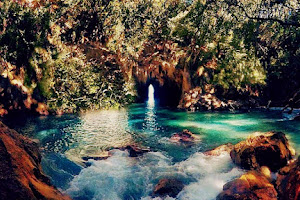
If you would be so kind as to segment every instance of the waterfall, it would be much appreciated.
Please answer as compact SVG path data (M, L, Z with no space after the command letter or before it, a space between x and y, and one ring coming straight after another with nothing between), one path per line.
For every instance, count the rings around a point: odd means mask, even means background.
M154 88L152 84L150 84L148 88L148 105L154 105L155 101L154 96Z

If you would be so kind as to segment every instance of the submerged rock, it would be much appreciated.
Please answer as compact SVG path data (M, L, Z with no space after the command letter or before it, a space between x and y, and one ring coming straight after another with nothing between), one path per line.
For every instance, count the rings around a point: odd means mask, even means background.
M162 196L160 197L169 196L175 198L178 194L184 187L184 184L180 181L176 179L171 179L163 178L165 179L161 179L155 187L154 192L153 190L153 195L156 196Z
M118 149L123 150L127 150L129 152L129 156L132 157L139 157L137 156L141 155L150 151L151 150L147 148L143 148L136 145L128 145L128 146L120 148Z
M187 143L191 143L195 141L196 137L193 133L186 129L181 132L173 134L171 138L170 137L170 141L175 142Z
M282 200L296 200L300 199L300 157L295 161L291 163L287 166L281 169L278 173L277 180L276 179L277 190L279 194L279 199Z
M234 163L240 166L245 169L255 169L261 166L265 166L269 167L271 171L276 171L281 168L285 166L295 153L294 149L290 147L287 139L284 133L280 132L270 132L266 133L256 133L249 136L246 140L239 143L235 145L233 150L229 153Z
M206 155L211 156L218 156L225 152L229 153L233 150L234 146L234 145L230 143L225 143L227 144L222 145L211 150L209 150L203 153Z
M65 154L69 160L71 160L76 163L83 167L89 167L93 161L93 160L96 161L105 160L113 156L117 149L118 150L123 151L127 151L129 155L129 157L136 157L141 156L145 153L150 152L149 148L142 147L137 144L130 144L130 145L118 147L110 147L112 148L105 150L107 151L84 152L82 155L78 156L79 153L77 152L72 149L66 152ZM82 153L83 151L79 152Z
M83 155L82 160L87 161L91 159L94 160L98 161L96 160L104 160L108 159L111 155L107 155L103 156L101 155L99 156L84 156Z
M41 159L37 143L19 134L15 131L10 129L1 122L0 123L0 195L0 199L11 200L34 200L41 199L64 200L71 199L64 195L53 186L50 184L50 179L43 174L40 163Z
M293 120L298 121L300 121L300 115L298 115L294 117Z
M112 153L109 151L105 151L107 152L102 152L101 154L93 155L88 155L81 157L82 161L80 160L82 162L78 162L78 164L83 165L81 166L89 167L91 164L90 160L94 160L97 161L101 160L105 160L112 156Z
M240 177L229 182L223 186L223 191L217 196L216 200L277 200L277 193L274 187L270 181L270 171L267 167L263 167L260 172L256 171L250 171Z

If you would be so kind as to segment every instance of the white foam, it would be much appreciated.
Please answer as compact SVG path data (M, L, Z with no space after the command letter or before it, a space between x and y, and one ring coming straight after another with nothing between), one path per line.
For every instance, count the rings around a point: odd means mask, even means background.
M207 156L201 153L196 153L186 160L179 163L173 164L170 159L159 152L150 152L139 158L129 158L127 152L117 150L108 160L96 161L90 160L91 166L82 170L80 174L73 179L68 190L65 192L73 198L84 198L96 200L101 199L112 199L116 200L123 199L161 200L158 197L154 198L150 196L155 185L159 179L167 177L176 177L180 179L190 180L188 185L179 194L176 199L183 200L192 200L200 199L207 200L214 199L222 189L223 185L228 181L234 178L242 173L242 171L234 168L228 153L221 154L220 156ZM172 200L173 198L169 197L164 199Z
M83 169L79 175L74 178L66 192L73 198L83 197L97 200L98 199L123 199L127 195L131 198L136 199L131 195L140 194L145 194L151 192L154 185L151 185L151 180L158 176L165 176L174 170L169 170L170 164L170 160L160 153L149 153L140 159L127 157L129 153L117 150L112 157L108 158L107 160L97 161L90 160L92 166Z
M225 152L218 156L208 156L201 153L196 153L187 160L179 164L179 168L186 174L195 178L197 181L191 183L185 187L183 191L179 194L177 198L181 200L208 200L215 199L217 195L221 192L224 184L242 173L242 171L235 168L234 169L229 154Z
M188 159L178 164L178 169L189 175L193 176L193 177L198 179L202 177L207 174L218 173L228 170L232 168L231 159L229 155L229 154L224 152L224 153L218 156L209 156L205 155L202 153L196 153L193 155Z
M194 183L192 183L185 187L183 191L178 195L178 199L183 200L211 200L215 199L218 194L222 191L223 186L225 183L242 174L241 170L236 169L238 168L233 168L231 171L222 173L213 173L205 175L203 178L198 179L198 181Z

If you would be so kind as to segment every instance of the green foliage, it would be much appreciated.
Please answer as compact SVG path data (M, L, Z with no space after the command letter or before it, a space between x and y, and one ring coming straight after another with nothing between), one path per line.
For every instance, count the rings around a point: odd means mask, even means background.
M52 110L62 110L65 112L76 112L85 109L97 109L113 107L119 107L131 102L126 95L126 91L124 87L124 79L118 65L99 65L96 63L88 62L82 52L78 51L69 52L70 49L66 48L61 53L53 58L47 59L45 63L39 64L45 69L43 78L39 83L39 88L48 99L48 104ZM33 64L37 64L36 61L48 56L52 53L43 49L37 49L34 58Z
M238 90L245 88L251 85L264 84L266 75L259 58L256 54L255 46L256 37L255 35L256 23L244 21L240 21L228 8L227 3L221 1L215 2L195 1L191 6L189 10L182 13L180 17L172 21L174 27L172 32L174 39L180 41L182 45L187 45L189 52L189 56L186 61L188 69L192 76L192 81L195 86L204 86L207 84L219 85L224 89L234 88Z
M197 0L193 1L175 0L136 0L132 1L106 0L82 0L70 1L40 2L36 4L34 0L29 4L23 4L13 1L5 0L0 3L0 58L14 65L19 69L25 69L24 84L33 89L36 85L46 99L49 106L54 110L58 109L73 112L83 109L94 109L121 106L134 99L132 77L140 70L145 74L150 71L161 79L164 74L180 83L177 79L184 79L181 74L185 74L185 81L190 81L193 87L203 87L209 83L225 90L234 89L238 91L244 91L248 88L266 85L267 90L272 91L273 86L281 83L291 90L300 87L300 59L300 29L299 2L295 0L290 0L278 2L235 0L237 1L219 1ZM153 63L161 63L156 65L162 71L154 71ZM92 52L87 51L88 48L99 49ZM182 60L178 62L180 56Z
M107 46L112 50L116 52L118 51L130 58L131 57L137 59L138 53L144 49L143 44L149 40L152 40L157 38L164 39L169 38L170 30L168 24L170 17L177 14L180 10L184 8L185 3L175 0L151 1L153 0L136 0L132 1L126 0L124 1L112 0L109 5L110 14L106 16L105 24L105 33L108 39Z
M103 17L108 11L104 9L110 2L94 1L80 1L49 3L42 6L32 7L13 2L7 0L0 4L0 23L2 32L0 32L0 55L4 60L13 64L19 69L23 68L26 72L24 76L24 84L30 87L37 86L40 92L46 99L47 103L51 110L61 110L65 112L75 112L85 109L100 109L112 107L120 107L132 102L134 98L126 87L124 76L117 64L108 62L104 63L99 63L87 59L85 55L79 47L75 45L70 45L70 42L79 45L83 39L87 39L93 41L100 41L103 34Z
M202 1L198 0L193 2L188 11L184 11L171 20L173 39L178 41L189 49L189 55L186 60L186 65L192 76L192 81L195 86L209 84L220 85L223 89L234 88L237 90L243 89L249 86L264 85L267 83L268 90L272 90L272 83L285 82L285 87L293 90L300 87L299 80L299 58L299 28L300 24L299 15L300 2L292 0L279 3L273 3L269 4L263 1ZM292 89L288 85L293 85Z
M25 67L28 77L26 81L29 86L31 83L30 79L35 79L35 72L30 66L28 62L30 57L36 46L44 46L48 43L46 37L48 33L49 29L49 12L45 9L41 9L33 11L32 9L24 7L15 2L11 1L4 1L0 9L0 22L2 31L0 35L0 49L1 57L7 61L19 67Z
M61 34L62 40L72 42L80 42L85 39L94 41L98 41L105 42L106 38L104 34L105 26L104 28L104 23L107 17L110 13L111 8L109 6L110 1L100 0L82 0L73 2L72 3L61 8L62 12L62 17L58 21L62 23L62 27L65 31ZM67 19L67 21L64 20Z

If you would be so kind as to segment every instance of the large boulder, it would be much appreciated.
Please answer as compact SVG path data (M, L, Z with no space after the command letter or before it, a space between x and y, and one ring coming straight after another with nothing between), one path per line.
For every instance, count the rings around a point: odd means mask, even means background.
M300 157L295 161L291 163L287 166L281 169L278 173L277 180L276 179L277 190L279 194L279 199L282 200L299 200L300 198Z
M262 167L262 170L259 172L254 170L250 171L238 178L234 180L229 182L223 186L223 191L217 196L216 200L277 200L277 193L275 189L273 184L271 184L270 179L270 170L266 167Z
M71 199L64 195L53 186L51 184L49 178L44 175L41 169L41 157L37 143L19 134L15 131L10 129L1 122L0 123L0 195L0 199L7 200L36 200L40 199L63 200Z
M178 194L184 187L184 184L180 181L176 179L171 179L163 178L165 179L161 179L155 187L154 191L153 192L154 196L158 196L163 197L168 196L173 197L175 198Z
M230 143L226 143L211 150L209 150L203 153L206 155L211 156L217 156L221 155L221 154L226 152L229 153L233 150L234 146L234 145Z
M249 136L246 140L239 143L235 145L233 149L230 153L232 159L234 163L240 166L245 169L256 169L261 166L265 166L269 167L271 171L276 171L281 168L285 166L295 153L294 149L290 147L287 139L284 133L280 132L269 132L265 133L256 133Z

